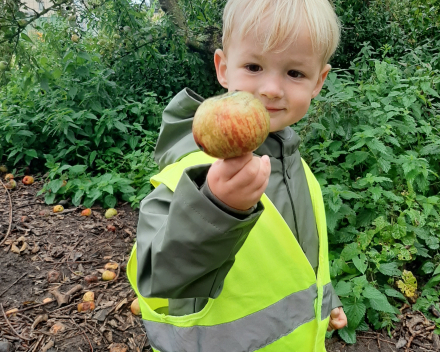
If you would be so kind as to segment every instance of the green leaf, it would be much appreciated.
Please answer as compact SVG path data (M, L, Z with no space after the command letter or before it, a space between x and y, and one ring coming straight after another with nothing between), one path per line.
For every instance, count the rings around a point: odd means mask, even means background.
M30 43L34 44L33 42L28 35L22 32L21 34L21 38Z
M362 320L358 327L357 326L356 331L369 331L370 329L369 325L364 321L366 320Z
M74 197L73 195L72 201L73 205L78 206L81 204L81 199L84 194L84 190L78 190L77 192L76 190Z
M338 330L338 333L339 335L346 343L351 344L355 344L356 342L356 334L355 330L349 329L348 327L344 327L343 329Z
M27 149L29 150L25 150L24 154L25 152L25 154L34 158L38 158L38 156L36 150L32 149Z
M374 201L375 202L381 198L382 194L382 187L378 186L380 187L370 187L369 190L371 192L372 196L372 198Z
M369 302L372 308L377 311L386 312L384 313L398 314L400 313L398 309L390 305L386 298L384 299L369 299Z
M98 152L94 151L90 154L89 159L89 164L91 167L97 155L97 153Z
M425 288L429 288L434 286L438 284L440 281L440 275L437 275L433 277L427 282L429 283L426 283Z
M128 185L121 185L119 188L120 192L125 193L131 193L135 192L135 189L132 187Z
M364 289L364 290L362 294L365 298L368 298L372 308L379 311L390 313L396 313L396 308L392 307L388 301L386 296L378 290L372 286L371 285L367 285ZM398 309L397 312L399 312Z
M356 256L357 256L359 252L358 243L354 242L345 246L341 253L341 257L342 257L347 261L351 260Z
M68 92L69 95L72 100L73 100L76 95L78 91L78 88L74 86L70 88Z
M114 147L109 148L106 152L106 154L112 153L116 153L122 155L123 155L123 154L120 148Z
M433 276L434 276L438 274L440 274L440 266L439 264L435 270L434 269Z
M378 270L383 274L389 276L401 276L402 274L402 272L398 269L398 265L400 265L396 262L392 262L390 263L382 263L378 264Z
M368 266L368 261L366 255L363 253L362 253L356 257L353 258L353 263L359 271L363 274L364 274Z
M69 168L69 175L72 177L74 177L79 174L84 173L87 168L87 166L85 165L76 165Z
M103 192L106 192L112 195L113 193L113 187L112 185L108 185L103 188L102 189ZM112 208L111 206L110 208Z
M112 195L107 195L104 199L104 207L109 208L114 208L117 203L117 198Z
M53 193L46 193L45 196L45 200L46 204L50 205L54 203L55 197L56 195Z
M50 183L49 181L48 188L53 192L51 193L56 194L60 188L61 188L63 184L63 180L59 179L55 179L57 180L52 180Z
M349 282L343 281L339 281L335 287L335 291L338 296L347 296L351 293L352 287L351 283Z
M80 52L82 51L78 52L78 57L80 57L88 61L92 61L91 57L90 56L87 52Z
M386 288L385 289L385 293L387 296L397 298L402 300L406 302L407 300L404 295L400 292L390 287Z
M127 133L127 129L125 125L118 121L114 121L114 126L119 130L124 133Z
M426 274L429 274L433 272L435 267L434 263L428 261L424 263L420 269L422 271Z
M348 321L348 328L352 330L355 330L363 319L365 315L366 311L366 307L364 303L363 304L361 300L355 300L357 301L347 302L344 305L344 311L346 314Z

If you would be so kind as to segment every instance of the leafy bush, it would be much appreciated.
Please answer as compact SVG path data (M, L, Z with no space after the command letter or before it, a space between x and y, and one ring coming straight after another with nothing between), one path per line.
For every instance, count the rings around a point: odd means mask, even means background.
M330 242L331 274L337 293L341 297L350 324L338 333L348 343L355 343L355 330L366 328L364 318L377 329L391 326L398 312L394 305L417 297L404 290L406 297L400 292L397 283L405 269L424 268L425 273L432 273L440 263L438 252L440 240L440 129L440 98L437 92L440 87L440 73L428 64L410 64L416 54L412 52L401 60L408 63L402 66L388 58L382 61L370 58L371 47L365 47L362 55L355 60L349 72L341 70L330 73L324 89L311 108L307 117L295 126L304 141L301 154L309 163L323 188ZM415 291L415 283L400 280ZM437 290L435 301L439 298Z
M436 0L372 0L368 1L350 0L333 0L336 12L343 25L343 30L340 47L332 61L333 66L340 68L348 69L366 42L373 47L373 51L379 53L381 49L387 51L389 56L397 60L408 51L426 44L439 48L440 36L438 29L440 24L440 9ZM430 53L425 50L423 54L425 58ZM436 62L436 67L440 69L440 63Z

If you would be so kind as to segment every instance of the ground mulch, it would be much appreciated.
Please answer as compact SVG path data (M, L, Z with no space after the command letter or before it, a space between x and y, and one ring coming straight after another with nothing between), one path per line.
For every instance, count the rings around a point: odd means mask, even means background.
M81 216L81 212L84 208L72 206L69 202L64 203L65 211L53 214L53 206L46 205L41 196L36 195L43 185L41 177L33 185L25 186L17 178L17 188L8 192L0 183L0 351L52 352L57 351L108 351L113 352L136 351L151 351L140 317L133 314L130 308L135 296L125 275L126 266L135 238L138 215L126 202L117 205L118 214L109 220L104 217L105 210L99 206L93 206L91 217ZM335 336L326 342L328 352L440 351L440 343L437 335L433 334L434 324L418 312L413 312L407 307L402 313L402 319L390 336L383 332L363 332L358 335L356 345L347 345ZM82 302L84 293L90 291L94 293L94 311L78 312L78 304ZM116 276L112 281L102 281L102 274L109 263L113 263ZM12 217L11 215L10 198L12 203ZM5 174L0 174L2 181Z

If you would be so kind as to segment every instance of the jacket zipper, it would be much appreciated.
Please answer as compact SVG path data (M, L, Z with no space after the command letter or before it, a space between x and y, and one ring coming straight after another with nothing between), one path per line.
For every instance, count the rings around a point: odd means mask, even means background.
M281 159L283 176L283 180L286 186L288 194L292 209L293 212L296 234L299 240L299 233L298 229L297 220L294 203L292 197L288 182L286 179L286 171L284 159L284 145L282 142L281 138L275 134L273 135L275 138L280 144L281 146Z

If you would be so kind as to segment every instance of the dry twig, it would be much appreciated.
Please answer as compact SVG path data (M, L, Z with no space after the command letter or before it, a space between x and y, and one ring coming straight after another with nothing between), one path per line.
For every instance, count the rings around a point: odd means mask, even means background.
M13 327L11 323L9 321L5 313L2 303L0 303L0 306L4 317L8 325L13 333L18 337L23 340L29 341L33 340L32 339L21 336Z
M9 225L8 230L6 235L0 244L0 246L2 246L8 237L11 231L12 223L12 210L13 212L12 205L12 201L11 196L9 191L6 187L4 183L0 180L0 181L7 193L9 198L10 209L9 220Z
M25 276L28 274L26 273L24 274L13 283L1 293L0 292L0 297L5 293L20 280Z

